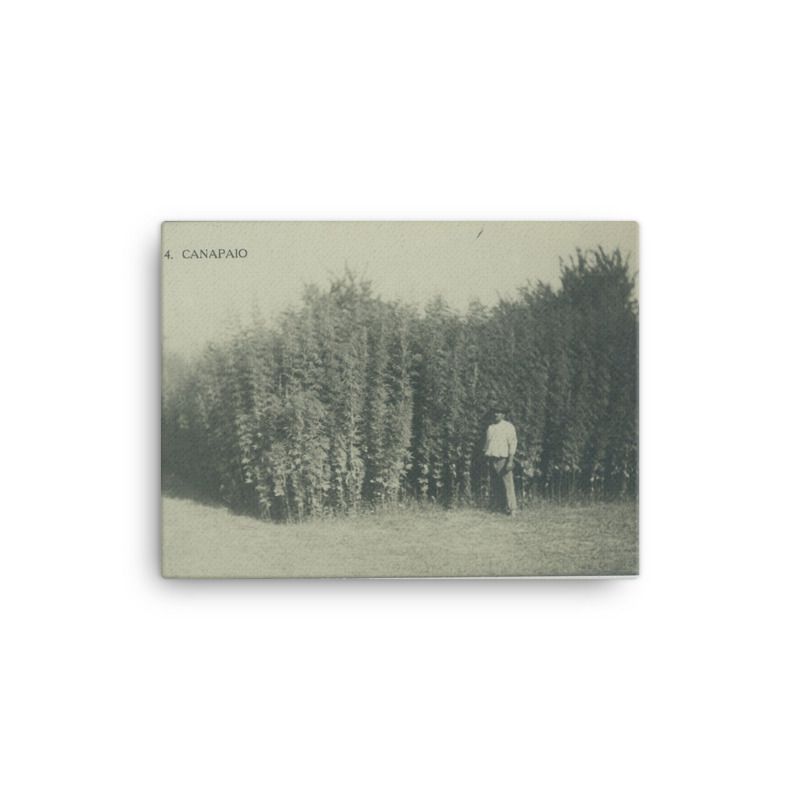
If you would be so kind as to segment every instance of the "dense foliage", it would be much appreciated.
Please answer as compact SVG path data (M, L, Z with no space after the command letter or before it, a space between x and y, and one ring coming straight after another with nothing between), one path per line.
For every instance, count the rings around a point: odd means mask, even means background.
M537 493L556 498L633 495L637 492L638 314L633 278L620 252L579 253L562 265L560 289L532 283L492 308L474 303L466 314L457 314L438 298L423 310L378 298L367 283L348 273L325 290L308 286L299 307L285 312L273 327L257 321L222 344L212 345L193 364L166 358L162 399L163 473L166 486L178 485L237 509L276 519L293 519L410 499L428 499L447 504L484 501L489 480L480 456L489 405L506 403L518 432L517 479L522 497Z

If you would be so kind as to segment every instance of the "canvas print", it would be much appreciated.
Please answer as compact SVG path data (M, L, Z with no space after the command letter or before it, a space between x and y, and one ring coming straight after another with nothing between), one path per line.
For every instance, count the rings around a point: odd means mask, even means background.
M576 577L631 576L638 574L638 228L634 222L167 222L162 225L162 572L176 578L451 577Z

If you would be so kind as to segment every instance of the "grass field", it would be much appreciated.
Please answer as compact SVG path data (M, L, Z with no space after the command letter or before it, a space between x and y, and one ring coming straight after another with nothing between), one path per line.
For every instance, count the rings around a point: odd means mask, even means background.
M163 497L162 569L165 577L247 577L490 576L636 575L638 571L637 511L635 503L597 503L589 505L561 505L541 501L525 509L512 519L480 509L404 508L294 524L277 524L234 514L222 508L199 504L193 500Z

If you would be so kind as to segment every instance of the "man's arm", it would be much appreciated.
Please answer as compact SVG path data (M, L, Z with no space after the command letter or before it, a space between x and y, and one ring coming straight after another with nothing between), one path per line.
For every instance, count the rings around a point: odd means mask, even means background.
M510 422L509 424L510 428L508 438L509 456L509 460L513 462L517 447L517 439L515 427Z

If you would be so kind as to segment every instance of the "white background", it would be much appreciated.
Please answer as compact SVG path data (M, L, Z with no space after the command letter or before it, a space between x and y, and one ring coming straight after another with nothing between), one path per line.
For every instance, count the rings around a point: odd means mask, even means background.
M693 2L403 3L20 3L7 7L2 30L2 397L2 673L0 794L7 798L584 797L796 797L798 737L797 307L798 223L797 21L793 3ZM158 234L162 219L636 219L642 224L642 575L638 580L609 582L165 582L158 575Z

